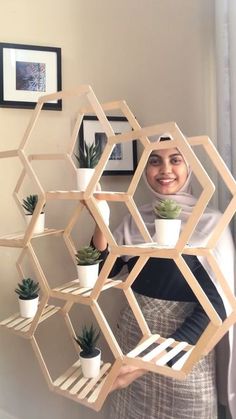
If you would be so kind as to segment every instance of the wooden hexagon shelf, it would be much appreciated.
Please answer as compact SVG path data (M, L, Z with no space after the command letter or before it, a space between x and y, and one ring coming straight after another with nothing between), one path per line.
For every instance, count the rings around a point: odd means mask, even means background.
M29 338L50 389L62 395L96 410L100 410L123 363L135 365L148 370L180 379L184 379L201 356L209 352L236 321L236 300L213 253L214 246L235 213L236 207L236 183L220 156L208 137L204 136L186 139L174 122L142 128L124 101L111 102L101 106L90 86L83 85L69 92L62 92L40 97L18 150L0 151L0 158L18 157L23 168L13 194L17 205L22 214L22 209L18 194L25 178L29 178L39 196L38 204L31 223L24 232L0 237L0 246L23 248L17 263L18 272L23 275L22 260L27 254L32 264L41 286L42 296L36 315L33 319L23 319L17 313L0 322L1 326L22 336ZM201 194L183 230L175 248L163 248L156 245L149 233L134 201L133 197L149 156L153 149L177 147L185 156L202 188ZM165 338L159 335L151 333L131 288L133 282L150 257L173 259L210 319L210 322L195 346ZM85 379L82 375L79 361L74 362L64 373L53 381L51 377L35 337L38 325L58 313L62 314L71 337L74 333L68 314L73 305L79 303L90 306L115 358L114 364L104 363L101 368L101 374L95 379ZM33 240L48 235L61 235L71 256L71 264L75 263L75 246L70 234L84 207L84 201L103 232L109 245L110 252L93 289L81 288L77 279L53 288L50 287L32 247ZM66 160L75 175L76 169L72 158L80 126L85 113L95 113L107 137L107 142L93 176L84 192L73 190L44 190L32 164L33 160ZM83 97L88 103L87 107L81 107L77 113L72 135L68 140L66 153L43 154L27 154L26 149L41 113L44 102L61 99ZM112 287L119 288L124 294L140 327L142 337L138 345L127 354L123 354L97 301L101 293ZM214 191L214 185L195 154L193 149L195 145L202 146L232 194L232 198L204 247L189 246L188 241L211 198ZM126 192L114 192L98 191L98 184L111 153L116 144L135 140L139 140L143 148L138 165ZM132 246L118 246L109 227L105 222L98 204L99 200L120 202L124 203L134 220L143 238L143 244ZM230 313L223 323L193 274L183 259L183 254L188 254L205 257L212 268L230 306ZM73 200L78 202L65 228L59 230L49 229L38 235L33 235L33 228L45 202L53 200ZM123 281L110 280L109 273L117 257L124 254L138 257L138 261L132 270ZM126 117L132 129L129 133L115 134L104 112L118 111ZM168 143L152 142L151 137L158 137L167 131L173 139ZM48 305L49 297L64 301L64 308ZM171 368L167 363L182 351L182 356ZM168 353L162 351L168 347Z

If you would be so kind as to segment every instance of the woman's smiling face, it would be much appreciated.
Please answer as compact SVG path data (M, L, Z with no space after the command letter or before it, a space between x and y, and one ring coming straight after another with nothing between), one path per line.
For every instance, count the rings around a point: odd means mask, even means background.
M183 157L177 148L168 148L170 149L154 150L149 157L148 162L146 168L146 174L147 180L152 189L157 192L161 194L167 195L174 194L180 190L185 183L188 176L188 168Z

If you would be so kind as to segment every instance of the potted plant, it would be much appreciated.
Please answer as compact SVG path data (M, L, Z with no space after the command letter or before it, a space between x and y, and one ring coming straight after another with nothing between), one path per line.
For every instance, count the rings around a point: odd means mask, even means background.
M80 248L75 255L77 266L78 277L80 282L81 287L93 288L95 284L98 277L99 264L101 261L100 257L101 253L96 249L91 246L85 246Z
M27 199L23 199L23 201L22 205L25 211L26 221L26 222L28 226L30 222L35 209L38 202L38 196L39 195L35 194L34 195L30 195L25 198ZM38 218L34 227L34 233L37 234L41 233L44 231L45 223L45 215L44 210L45 204Z
M18 283L18 288L15 289L15 291L19 296L19 301L20 313L21 317L30 318L34 317L37 311L39 296L38 294L40 289L39 287L39 283L30 278L23 278L22 283Z
M84 146L83 147L79 146L79 155L74 154L79 164L79 168L77 170L77 187L79 191L84 191L86 188L94 172L96 166L100 158L101 154L101 149L99 144L95 144L95 143L89 145L84 142Z
M154 211L158 218L155 220L156 240L157 244L163 246L167 246L174 247L178 240L180 232L181 224L181 220L176 218L180 215L182 209L174 200L170 199L166 199L161 201L154 207Z
M98 376L100 371L101 357L101 350L95 346L100 334L100 330L97 332L92 323L89 329L86 325L82 328L81 335L76 336L75 340L79 345L81 350L80 353L80 359L82 371L84 377L89 378L93 378Z

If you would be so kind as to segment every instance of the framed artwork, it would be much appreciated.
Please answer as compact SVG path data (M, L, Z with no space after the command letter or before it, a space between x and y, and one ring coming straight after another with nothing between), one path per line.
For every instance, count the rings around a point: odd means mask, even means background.
M39 97L45 94L50 94L61 90L61 49L54 47L47 47L5 43L0 43L0 107L25 108L31 109L34 108ZM62 100L49 101L43 105L43 109L54 110L62 110Z
M119 143L115 145L105 168L103 175L132 175L137 167L137 142L136 140L123 143ZM92 143L99 144L102 152L106 144L107 138L97 117L95 116L84 116L80 129L78 141L81 147L83 147L84 143L91 145ZM128 121L125 117L113 116L109 116L107 117L116 135L126 132L131 131L132 129Z

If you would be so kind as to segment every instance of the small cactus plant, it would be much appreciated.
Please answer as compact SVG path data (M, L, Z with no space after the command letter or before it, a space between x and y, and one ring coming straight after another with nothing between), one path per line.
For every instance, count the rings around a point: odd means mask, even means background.
M75 255L77 265L92 265L100 263L102 259L99 259L99 258L101 254L99 251L91 246L85 246L80 249L79 249Z
M83 147L79 146L79 155L74 154L76 158L79 163L79 167L82 168L95 168L101 156L101 154L100 145L94 143L90 145L86 144L86 142L84 142L84 146Z
M30 195L25 198L27 199L23 199L23 201L22 205L26 212L26 215L32 215L35 209L38 202L38 195L36 194L32 195ZM43 206L42 213L44 208Z
M38 297L38 294L40 290L39 283L30 278L23 278L22 281L22 283L18 283L18 288L15 289L15 291L19 296L22 299L26 300L30 300Z
M174 200L170 199L164 199L166 200L162 200L154 207L154 211L158 218L169 219L176 219L180 214L182 210L182 209Z
M86 357L92 356L94 353L96 348L96 344L98 339L100 335L100 330L97 332L92 323L89 329L86 325L82 328L82 332L81 335L77 335L75 339L75 340L79 345L81 349L82 355Z

